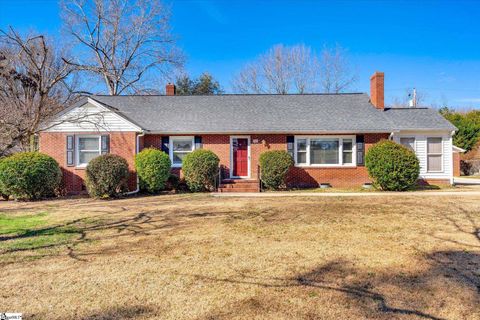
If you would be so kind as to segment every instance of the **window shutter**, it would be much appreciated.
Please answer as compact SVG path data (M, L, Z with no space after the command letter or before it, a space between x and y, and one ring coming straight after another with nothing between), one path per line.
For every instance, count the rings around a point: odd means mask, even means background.
M294 140L295 142L294 136L287 136L287 151L294 159Z
M166 153L169 154L169 137L167 136L166 136L162 137L162 139L161 150Z
M364 166L365 164L365 159L364 161L365 155L365 150L364 135L357 135L356 138L356 145L357 161L357 165L360 166Z
M109 135L102 135L101 138L101 155L109 153Z
M74 166L75 162L75 136L73 135L67 135L66 138L66 153L67 157L66 162L67 160L67 166Z
M196 136L194 137L195 149L202 149L202 137L200 136Z

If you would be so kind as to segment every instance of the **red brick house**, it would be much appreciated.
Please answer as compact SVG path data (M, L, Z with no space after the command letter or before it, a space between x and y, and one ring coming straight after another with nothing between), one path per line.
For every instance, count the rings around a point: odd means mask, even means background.
M68 192L75 193L84 191L84 170L89 160L103 153L114 153L126 158L133 172L129 186L133 192L138 188L134 170L134 155L145 147L156 147L168 153L172 161L172 171L181 172L182 157L198 148L210 149L217 154L223 168L222 176L228 182L235 182L240 191L255 190L258 185L258 161L260 154L268 150L286 150L294 157L295 165L289 173L287 182L290 187L314 187L322 183L328 183L335 187L346 187L359 186L370 181L364 163L364 155L372 145L382 139L392 139L413 149L420 160L421 168L420 179L435 183L453 183L453 153L452 136L457 129L434 110L425 108L384 108L384 73L376 72L371 78L371 96L363 93L274 95L266 94L238 95L234 94L207 96L175 96L175 85L167 85L166 96L103 96L97 95L85 97L77 104L61 113L40 135L40 151L52 156L61 164L64 174L64 181Z

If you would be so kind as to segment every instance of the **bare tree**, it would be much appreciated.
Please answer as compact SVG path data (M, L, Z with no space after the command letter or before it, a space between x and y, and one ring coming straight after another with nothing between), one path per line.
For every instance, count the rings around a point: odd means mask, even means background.
M72 100L70 84L72 68L60 58L66 54L62 52L55 51L54 47L41 35L22 37L12 28L7 31L0 31L0 157L16 150L29 150L31 146L31 140L34 134L38 132L42 124L47 121Z
M346 50L338 45L333 48L329 48L325 47L322 52L320 66L320 74L322 81L321 83L322 91L326 93L340 93L350 89L357 80L356 74L352 72L347 56Z
M315 72L315 63L314 58L311 53L311 49L303 45L297 45L290 47L286 47L282 45L276 45L266 53L260 56L253 62L246 65L239 73L234 80L233 85L236 91L243 93L269 93L288 94L294 87L296 92L303 93L313 88Z
M151 90L152 77L164 74L169 68L180 65L182 61L182 56L175 46L175 42L169 31L169 10L158 0L70 0L62 2L62 17L66 30L70 34L80 53L78 58L74 60L65 60L81 72L86 72L94 75L103 82L110 95L117 95L142 91L147 92Z
M261 72L257 68L257 63L249 63L242 69L233 81L233 87L236 92L243 93L268 93L264 87L263 81L261 76Z
M303 45L297 45L290 47L286 47L282 45L277 45L272 48L266 53L244 67L233 80L233 89L242 93L269 93L286 94L291 92L300 93L310 93L318 91L339 93L349 89L356 79L352 74L346 57L342 48L336 47L334 51L325 48L320 57L312 51L310 47Z

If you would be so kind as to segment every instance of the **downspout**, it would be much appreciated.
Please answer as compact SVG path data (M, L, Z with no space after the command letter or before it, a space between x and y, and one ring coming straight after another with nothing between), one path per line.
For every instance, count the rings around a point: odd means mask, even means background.
M453 137L456 132L454 129L451 133L451 138L450 136L451 144L452 148L450 153L451 161L451 168L450 183L453 187L455 184L454 182L453 169L454 164L453 159Z
M146 134L145 133L143 130L141 133L137 135L136 140L136 153L137 155L140 151L140 137L142 137ZM137 186L136 190L125 193L125 195L132 195L138 193L140 190L140 183L138 175L138 173L136 174L137 176Z
M391 132L389 136L389 140L393 140L394 132Z

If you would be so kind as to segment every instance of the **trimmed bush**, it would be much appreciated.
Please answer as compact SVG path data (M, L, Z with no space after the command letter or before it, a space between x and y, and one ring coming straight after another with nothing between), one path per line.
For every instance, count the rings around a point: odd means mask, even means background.
M102 198L117 197L128 190L127 184L129 175L128 164L125 159L117 155L109 154L105 154L92 159L88 164L86 170L86 185L89 195L96 198Z
M285 151L268 151L261 154L259 159L261 172L261 180L266 188L276 190L284 186L285 186L285 180L288 170L293 166L294 162L290 154Z
M140 185L142 189L151 193L155 193L165 189L166 183L170 176L171 164L170 158L166 153L154 148L147 148L138 153L135 158L135 165L137 173L140 179Z
M54 196L58 190L61 182L62 174L58 164L52 157L38 152L21 152L2 159L0 162L0 193L4 196L12 196L16 199L33 200Z
M213 191L215 188L215 180L218 174L219 159L216 154L209 150L202 149L198 149L187 155L183 160L182 169L187 185L192 192L209 191Z
M365 162L368 172L374 183L375 187L388 191L404 191L410 189L416 185L420 170L419 160L413 151L404 146L388 140L382 140L369 148L365 158Z

